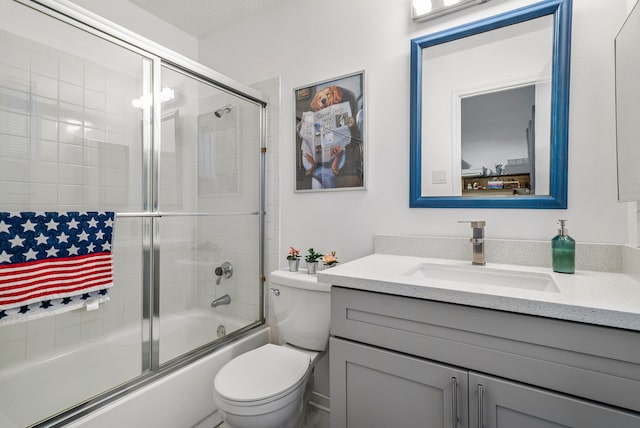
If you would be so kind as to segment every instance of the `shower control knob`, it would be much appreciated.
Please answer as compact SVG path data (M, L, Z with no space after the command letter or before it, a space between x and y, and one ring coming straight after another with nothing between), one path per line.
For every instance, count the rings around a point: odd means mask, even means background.
M233 275L233 268L230 262L223 262L222 265L215 268L214 272L217 277L216 284L220 285L221 280L223 277L228 279L229 278Z

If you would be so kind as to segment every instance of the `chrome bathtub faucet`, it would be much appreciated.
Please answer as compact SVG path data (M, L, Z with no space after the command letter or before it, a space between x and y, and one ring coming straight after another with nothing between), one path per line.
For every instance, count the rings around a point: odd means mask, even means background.
M211 306L212 308L216 308L217 306L224 305L228 305L231 303L231 299L229 295L224 295L212 301Z
M486 225L486 221L460 221L457 223L470 223L471 227L473 230L472 238L470 240L472 247L472 265L485 265L484 238L484 228Z

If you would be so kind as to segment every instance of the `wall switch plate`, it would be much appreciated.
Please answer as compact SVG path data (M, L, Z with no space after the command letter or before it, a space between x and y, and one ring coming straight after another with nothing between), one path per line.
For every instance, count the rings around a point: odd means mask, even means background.
M433 171L432 172L432 184L446 184L447 182L447 171L445 170L435 170Z

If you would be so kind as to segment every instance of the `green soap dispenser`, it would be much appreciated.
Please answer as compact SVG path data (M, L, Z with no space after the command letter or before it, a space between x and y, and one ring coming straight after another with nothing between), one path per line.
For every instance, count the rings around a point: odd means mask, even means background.
M559 220L560 228L558 231L558 235L553 238L551 242L552 246L552 261L553 271L561 273L567 273L572 274L575 270L575 240L569 236L568 236L565 224L567 220L561 219Z

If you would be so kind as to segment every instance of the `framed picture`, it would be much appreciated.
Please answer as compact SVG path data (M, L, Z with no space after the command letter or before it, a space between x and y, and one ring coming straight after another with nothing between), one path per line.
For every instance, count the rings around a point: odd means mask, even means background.
M365 190L365 130L364 126L365 98L364 90L365 84L365 75L363 70L355 73L294 89L295 121L295 191L300 192L328 190Z

